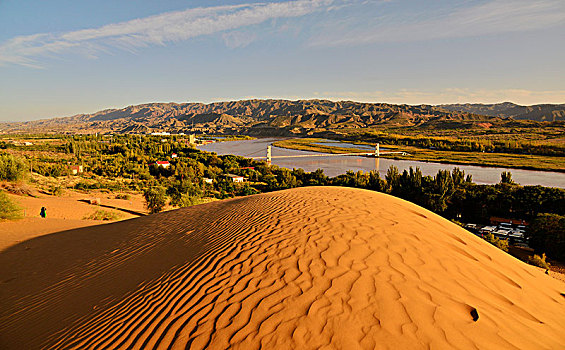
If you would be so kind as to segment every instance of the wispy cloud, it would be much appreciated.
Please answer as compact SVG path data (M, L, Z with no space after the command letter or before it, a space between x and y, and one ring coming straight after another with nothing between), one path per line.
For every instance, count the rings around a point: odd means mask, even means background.
M565 90L544 90L510 89L475 89L453 88L445 88L447 89L433 90L401 89L394 91L338 91L314 92L315 98L325 98L335 100L352 100L364 102L383 102L403 104L436 104L459 103L497 103L507 101L525 105L544 103L565 103Z
M222 37L226 46L232 48L239 48L246 47L257 39L257 34L253 32L237 31L233 31L222 34Z
M469 37L494 34L525 31L562 26L565 22L565 0L490 0L476 5L459 8L454 8L451 12L418 14L412 18L405 17L373 22L360 29L341 30L338 34L330 31L312 39L311 46L330 46L353 45L382 42L393 42L416 41L448 38Z
M189 9L182 11L170 12L144 18L87 29L63 33L43 33L32 35L14 37L0 45L0 64L16 64L38 68L37 58L70 51L95 57L97 54L116 48L134 51L138 48L187 40L195 37L222 32L257 24L273 19L298 17L319 11L330 10L335 6L336 0L298 0L275 3L264 3ZM237 47L248 44L252 36L245 38L235 35L224 37L227 44Z

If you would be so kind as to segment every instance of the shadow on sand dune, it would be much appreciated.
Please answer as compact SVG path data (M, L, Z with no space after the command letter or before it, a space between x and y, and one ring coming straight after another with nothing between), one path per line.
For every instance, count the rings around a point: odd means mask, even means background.
M0 349L68 348L296 348L303 349L332 348L353 349L395 348L410 349L542 349L565 348L565 313L564 284L523 263L443 218L415 205L387 195L366 190L326 187L294 189L211 203L110 224L71 230L35 238L0 252Z
M146 281L157 278L174 266L190 261L203 249L200 241L187 239L189 228L197 221L198 209L194 208L188 216L181 210L108 224L65 231L31 239L0 252L0 348L37 348L50 336L70 325L84 316L92 313L93 309L109 305L124 298L128 292L137 288Z
M119 207L110 205L96 204L96 206L112 209L113 209L127 213L134 215L140 216L144 216L148 214L141 212L129 209ZM90 200L84 199L80 199L79 202L83 202L89 204L90 204Z

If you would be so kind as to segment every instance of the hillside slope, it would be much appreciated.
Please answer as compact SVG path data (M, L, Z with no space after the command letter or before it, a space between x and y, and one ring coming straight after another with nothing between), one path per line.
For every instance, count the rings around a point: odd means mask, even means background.
M522 120L547 121L560 121L565 120L565 104L543 104L527 106L518 105L510 102L504 102L506 103L492 104L459 104L439 105L438 107L448 111L459 112L465 112L495 117L510 118Z
M25 241L0 253L1 302L0 307L0 349L64 348L171 348L314 349L325 348L358 349L556 349L565 347L565 284L515 259L459 227L418 206L381 193L349 188L315 187L288 190L211 203L117 223L62 232Z

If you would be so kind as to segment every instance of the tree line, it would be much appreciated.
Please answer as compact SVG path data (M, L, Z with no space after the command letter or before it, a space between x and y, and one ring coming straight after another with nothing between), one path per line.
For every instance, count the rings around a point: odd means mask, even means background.
M49 152L26 153L25 158L7 154L0 155L0 180L16 181L24 178L28 169L45 176L57 177L70 174L69 165L82 165L86 171L73 186L79 190L106 188L113 190L127 190L144 192L150 211L158 212L168 203L181 207L200 203L205 198L226 198L304 186L343 186L360 188L382 192L402 198L424 207L448 219L484 224L488 224L491 216L522 219L532 222L530 245L552 257L564 260L565 245L563 218L565 214L565 189L538 186L521 186L514 183L509 172L502 173L500 183L493 185L480 185L473 182L471 176L456 168L451 171L441 170L433 176L423 175L419 168L410 168L401 172L392 165L382 178L378 171L362 172L349 171L342 175L330 178L320 169L308 173L301 169L287 169L242 157L228 155L222 156L198 150L188 145L186 138L179 136L155 137L151 136L115 135L111 137L90 135L62 137L59 145L48 146ZM234 183L226 174L242 175L248 180L243 183ZM170 165L166 168L155 163L160 160L168 160Z
M500 153L523 154L530 154L552 156L560 156L565 155L565 147L558 144L535 144L531 141L514 139L510 135L507 139L469 138L441 137L418 135L414 136L408 135L391 134L386 132L374 132L367 131L359 133L353 134L341 137L345 140L352 141L365 141L378 142L386 144L410 146L447 151L478 152Z

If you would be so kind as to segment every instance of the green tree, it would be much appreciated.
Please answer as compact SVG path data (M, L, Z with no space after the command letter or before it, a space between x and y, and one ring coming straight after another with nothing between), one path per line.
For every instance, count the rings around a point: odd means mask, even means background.
M529 226L526 234L529 239L529 245L538 252L546 252L549 257L559 260L565 261L565 216L554 214L543 213L538 215L534 221Z
M501 174L501 178L500 183L503 184L514 184L514 181L513 181L511 172L502 172Z
M12 155L8 154L2 154L0 157L0 180L16 181L24 178L26 173L27 168L23 160Z
M144 197L146 202L146 206L150 213L157 213L163 210L166 204L167 199L166 192L165 188L158 186L148 187L144 192Z
M368 183L367 185L369 189L376 191L382 192L385 191L386 187L386 182L382 179L381 179L378 171L377 170L373 170L369 172L369 176Z
M429 196L429 207L435 212L442 212L446 210L450 201L454 191L454 187L453 180L451 174L448 170L439 170L437 174L434 178L434 181L432 187L432 192Z
M305 184L309 186L323 186L327 184L328 180L328 178L324 173L322 169L317 169L317 170L313 172L307 173L306 178L306 182Z
M203 194L201 187L197 184L190 181L176 181L169 186L166 191L167 195L171 198L171 204L178 206L187 206L181 204L187 202L187 198L191 198L191 201L195 201L201 199Z
M387 171L385 177L388 187L388 192L394 194L397 192L400 186L400 177L401 177L397 167L393 165L391 165Z

